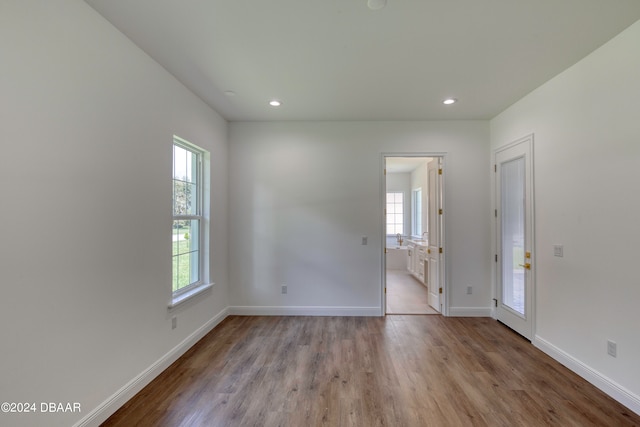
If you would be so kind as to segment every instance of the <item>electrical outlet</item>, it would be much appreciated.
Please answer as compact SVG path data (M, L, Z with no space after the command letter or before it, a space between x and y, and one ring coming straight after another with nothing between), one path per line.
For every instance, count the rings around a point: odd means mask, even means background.
M362 236L361 244L363 245L367 245L368 243L368 237L366 236Z
M286 285L283 284L281 288L281 293L283 294L287 294L288 290Z
M177 327L177 316L173 316L171 319L171 325L172 329L176 329Z
M617 343L610 340L608 340L607 343L607 352L610 356L615 357L617 357Z
M472 286L468 286L467 289L467 294L470 295L472 294Z

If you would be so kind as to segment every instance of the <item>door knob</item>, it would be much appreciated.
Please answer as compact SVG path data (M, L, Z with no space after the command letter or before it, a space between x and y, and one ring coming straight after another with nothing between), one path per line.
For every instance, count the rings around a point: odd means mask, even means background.
M532 269L531 268L531 264L530 263L526 263L524 264L519 264L519 266L523 267L528 270Z

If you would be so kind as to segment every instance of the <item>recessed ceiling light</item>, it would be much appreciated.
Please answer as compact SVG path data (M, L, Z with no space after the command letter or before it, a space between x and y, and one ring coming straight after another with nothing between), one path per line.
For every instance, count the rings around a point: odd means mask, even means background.
M270 102L269 100L269 105L273 107L278 107L282 105L282 102L278 100L271 100Z
M453 98L448 98L442 101L445 105L449 105L453 104L457 102L457 99Z
M387 0L368 0L367 2L367 6L372 10L377 10L381 9L386 6L387 2Z

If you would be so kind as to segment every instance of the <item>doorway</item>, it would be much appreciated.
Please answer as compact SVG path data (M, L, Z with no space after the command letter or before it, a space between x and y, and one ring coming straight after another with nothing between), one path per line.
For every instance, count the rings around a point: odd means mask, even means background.
M383 245L382 314L445 314L444 265L444 206L443 188L444 182L444 156L420 153L403 153L382 155L382 165Z
M533 191L533 136L531 135L495 151L496 217L497 244L496 269L496 317L501 322L529 340L533 337L535 305L534 297L535 293L533 236L534 226Z

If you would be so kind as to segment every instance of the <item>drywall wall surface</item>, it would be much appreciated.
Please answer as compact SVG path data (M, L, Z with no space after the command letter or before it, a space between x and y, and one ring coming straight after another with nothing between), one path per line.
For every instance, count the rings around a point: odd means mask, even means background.
M250 307L274 307L273 312L290 312L293 307L310 308L318 307L341 308L345 314L368 313L381 308L381 269L383 245L382 155L408 153L441 154L445 156L445 186L447 279L450 287L450 307L488 307L490 299L489 275L490 225L488 138L488 121L451 122L236 122L230 123L230 213L232 238L230 242L231 306ZM467 285L473 285L477 291L474 295L466 295ZM368 245L361 245L363 235L368 237ZM289 288L287 294L280 293L283 284Z
M1 401L79 403L81 411L31 414L0 414L0 424L15 426L68 426L78 422L227 307L227 123L82 1L7 0L0 3L0 50L3 64L0 82L0 180L2 239L0 254L2 300L0 340L1 344L0 389ZM211 152L212 179L211 278L216 284L212 290L170 312L167 307L171 293L171 267L172 139L174 134ZM178 328L171 330L171 316L178 316Z
M528 134L534 135L536 317L536 340L591 376L614 384L620 391L618 398L628 405L635 401L635 411L640 410L640 371L636 368L640 355L640 341L638 337L640 289L637 270L637 244L640 239L638 184L640 180L640 97L640 57L637 53L640 42L640 23L636 23L611 41L524 98L491 121L491 146L495 149ZM607 354L607 340L617 342L617 358ZM554 245L563 245L563 257L554 256ZM624 402L624 395L632 397Z

